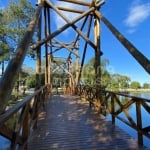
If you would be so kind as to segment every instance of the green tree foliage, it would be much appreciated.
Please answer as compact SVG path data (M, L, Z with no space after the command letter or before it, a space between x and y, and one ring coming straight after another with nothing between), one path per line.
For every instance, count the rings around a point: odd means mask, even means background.
M131 80L128 76L117 74L110 74L107 69L106 69L109 64L109 60L107 59L102 59L101 64L101 73L102 77L101 82L102 87L116 91L119 89L122 89L129 88L129 83ZM95 59L93 58L89 60L89 61L84 67L82 75L82 78L84 82L84 84L91 85L93 86L95 83L95 71L94 67Z
M4 23L0 25L0 41L4 44L6 43L6 45L2 45L6 49L5 51L6 53L3 53L3 58L7 53L7 58L8 57L13 54L23 36L30 21L33 16L34 12L35 9L32 6L29 0L10 0L9 2L9 6L1 10L1 14L3 15L0 15L1 22L3 22ZM11 45L11 49L10 47L9 45ZM9 52L9 56L8 54Z
M35 74L31 74L33 75L29 75L26 79L26 84L27 88L35 88L36 85L36 81ZM45 75L46 74L41 74L41 85L44 85L45 80L44 82L45 77L44 79Z
M94 68L95 64L95 59L93 58L91 59L90 59L88 63L84 66L82 76L83 82L88 85L95 85L95 66ZM108 71L107 72L106 67L109 63L110 62L106 59L103 59L101 62L101 67L100 65L101 73L102 77L101 82L102 87L105 87L105 89L108 85L110 81L110 75Z
M7 23L5 19L5 17L3 13L3 10L0 10L0 23L1 21L0 26L0 63L4 62L2 61L7 61L9 58L9 51L12 49L9 42L8 35L8 30L9 30L7 26L6 27Z
M139 82L135 81L131 82L131 83L130 87L134 89L142 88L141 87L141 86Z
M131 80L128 76L117 74L112 74L111 77L111 84L110 85L112 90L116 90L115 91L119 89L124 89L129 87L129 83Z
M35 88L36 81L35 80L35 75L30 75L29 77L28 75L26 82L27 88Z
M150 88L150 84L148 83L144 83L143 86L144 89L149 89Z

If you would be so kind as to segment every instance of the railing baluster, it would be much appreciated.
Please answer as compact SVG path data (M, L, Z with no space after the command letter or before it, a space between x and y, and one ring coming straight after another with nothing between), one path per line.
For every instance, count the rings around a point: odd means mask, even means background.
M143 145L143 140L142 127L142 120L141 107L141 100L137 100L139 101L136 101L136 111L137 125L137 129L138 139L138 143L141 145Z
M112 119L112 123L114 126L115 122L115 115L114 117L115 108L114 95L111 95L111 109Z
M28 140L29 132L29 104L30 103L26 104L26 111L23 119L22 130L22 137L24 141L23 148L21 149L27 149L27 145L26 141Z

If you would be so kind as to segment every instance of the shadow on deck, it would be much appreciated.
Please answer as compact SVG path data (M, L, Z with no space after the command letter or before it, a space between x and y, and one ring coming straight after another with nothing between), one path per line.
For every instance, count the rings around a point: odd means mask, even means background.
M103 150L107 149L120 150L130 150L147 149L138 146L137 142L132 137L116 126L112 126L111 122L107 120L102 116L97 114L94 110L89 109L88 105L89 104L79 100L79 97L73 96L63 96L54 96L50 97L46 103L45 110L40 113L38 123L38 129L34 131L29 140L28 145L28 150L38 149L43 150L51 150L55 149L62 150L81 150L85 149L88 150Z

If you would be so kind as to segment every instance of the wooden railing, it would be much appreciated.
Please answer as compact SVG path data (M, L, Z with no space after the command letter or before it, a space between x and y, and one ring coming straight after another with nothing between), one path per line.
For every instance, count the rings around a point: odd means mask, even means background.
M99 90L99 94L101 94L100 98L100 105L97 105L96 90L95 88L86 86L83 86L77 89L82 98L89 101L89 103L90 107L94 106L95 108L100 107L98 110L101 110L101 113L106 114L104 115L111 114L112 118L112 124L115 124L115 120L116 118L118 119L135 130L137 133L138 143L141 145L143 145L143 136L145 136L148 138L150 138L150 124L148 124L144 125L143 122L144 122L143 118L142 118L144 114L145 113L150 114L150 99L147 99L139 97L133 96L119 92L115 92L102 90ZM134 114L131 115L129 110L130 110L131 107L135 107ZM148 120L150 120L150 115L149 118L145 118ZM144 110L144 113L143 112L142 110Z
M36 129L37 123L38 114L41 108L44 107L44 103L47 98L47 86L43 86L38 90L33 93L33 94L26 97L21 101L16 104L7 110L2 114L0 116L0 135L10 140L10 148L11 150L15 150L18 146L19 148L20 149L26 149L27 147L27 141L31 131L34 129Z

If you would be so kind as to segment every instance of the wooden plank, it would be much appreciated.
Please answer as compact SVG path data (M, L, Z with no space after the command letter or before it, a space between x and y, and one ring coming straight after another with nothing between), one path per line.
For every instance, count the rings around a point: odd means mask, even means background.
M77 4L90 7L91 5L91 3L77 0L59 0L57 1L62 1L70 3Z
M136 127L136 124L132 118L129 114L127 110L125 108L123 111L126 116L128 120L131 124L131 126Z
M67 8L59 6L55 7L60 10L70 12L82 14L84 11L71 8Z
M136 101L133 100L128 101L126 104L120 106L120 110L119 108L115 113L115 115L117 115L121 113L124 109L126 109Z
M118 149L118 150L125 149L136 149L136 150L140 149L135 139L128 134L117 126L112 126L110 121L106 119L101 115L97 113L94 109L89 109L87 102L80 101L76 96L68 96L54 96L49 99L45 110L43 110L44 114L46 111L45 119L39 118L40 122L39 121L38 129L34 133L31 139L28 144L28 150L34 150L39 149L39 147L43 148L63 150L62 149L68 150L72 148L73 149L82 150L86 150L113 149L111 150ZM67 120L66 118L67 115Z

